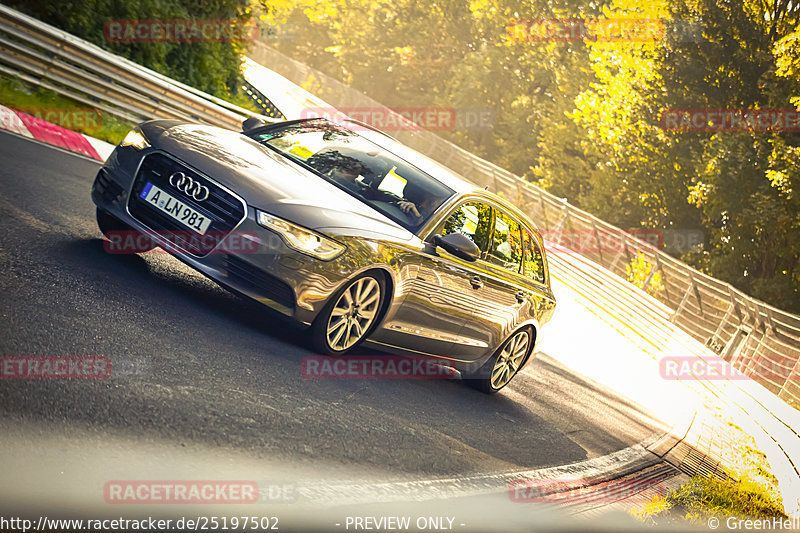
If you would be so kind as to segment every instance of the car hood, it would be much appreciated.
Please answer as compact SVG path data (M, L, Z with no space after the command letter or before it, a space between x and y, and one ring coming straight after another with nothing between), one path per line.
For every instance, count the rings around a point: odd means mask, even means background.
M412 233L371 207L288 159L238 132L210 126L168 123L169 124L145 123L141 129L154 148L165 151L242 196L249 205L309 228L330 232L337 228L345 230L363 230L365 235L373 234L406 241L414 238Z

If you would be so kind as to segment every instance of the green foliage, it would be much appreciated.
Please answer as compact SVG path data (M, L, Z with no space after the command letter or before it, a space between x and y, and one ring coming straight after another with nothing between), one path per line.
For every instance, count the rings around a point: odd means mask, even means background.
M72 130L87 134L113 144L118 144L134 125L85 105L75 102L52 91L39 87L33 87L17 79L0 76L0 104L30 114Z
M786 309L800 312L800 205L792 190L798 183L800 135L795 131L744 131L676 134L676 139L691 145L692 157L685 162L694 176L694 182L689 188L688 200L701 210L703 224L709 237L707 249L698 266L751 294ZM675 16L696 18L702 25L702 38L699 42L677 43L661 52L658 62L664 81L664 94L660 97L663 107L748 108L792 109L800 87L800 77L796 68L796 29L800 8L783 0L770 5L754 2L724 3L713 0L674 0L671 5Z
M465 148L539 184L559 196L623 228L703 229L707 240L703 250L683 257L695 266L779 307L800 312L800 209L797 192L800 185L800 133L793 131L667 131L659 124L663 110L694 108L726 109L759 108L791 109L800 103L800 4L789 0L728 2L724 0L660 0L649 3L631 0L603 0L590 4L569 0L437 0L423 5L411 0L275 0L268 22L296 26L296 39L275 44L282 51L350 85L390 107L433 106L492 109L494 116L493 128L441 132L446 137ZM515 19L641 18L664 22L667 31L656 38L627 41L544 41L522 38L509 32Z
M649 262L644 254L638 253L626 267L627 277L628 281L640 288L646 291L650 295L658 298L664 293L664 289L661 272L653 270L656 267Z
M703 477L699 476L663 497L657 497L640 510L635 511L634 515L642 521L651 525L679 527L686 522L700 526L707 526L709 518L716 516L724 526L727 517L732 517L757 519L788 518L776 498L762 486L747 479L736 481L730 479L722 480L712 477Z
M249 21L266 7L253 5L247 0L211 0L200 2L189 0L143 0L132 2L120 2L113 0L61 0L57 2L42 0L11 1L10 6L163 74L221 98L238 93L241 86L240 57L247 43L236 40L231 42L181 43L156 42L152 43L122 43L105 40L103 29L106 22L118 20L168 20L201 19Z
M641 508L632 510L632 514L640 520L651 525L670 526L684 529L687 521L707 529L708 519L714 517L719 520L719 525L726 529L726 517L746 519L786 519L778 482L764 453L755 449L755 440L734 423L727 421L727 430L731 436L731 445L724 453L724 462L727 466L724 480L713 477L694 477L687 483L664 496L657 496ZM720 425L725 418L718 415Z

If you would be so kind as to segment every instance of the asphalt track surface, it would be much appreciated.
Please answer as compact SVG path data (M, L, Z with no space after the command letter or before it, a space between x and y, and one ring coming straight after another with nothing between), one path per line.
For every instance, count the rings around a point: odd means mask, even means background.
M456 380L308 380L300 376L301 359L311 354L304 330L281 319L261 305L233 295L166 254L108 255L96 225L89 189L100 164L11 134L0 133L0 261L2 272L0 279L0 355L106 355L114 364L111 378L104 380L0 380L0 433L10 434L33 427L41 440L66 438L128 444L131 449L163 445L199 451L223 458L230 454L315 468L321 464L341 472L356 471L418 479L543 468L602 456L636 444L658 431L650 415L610 390L576 374L543 352L500 394L488 397ZM208 477L223 478L217 470Z

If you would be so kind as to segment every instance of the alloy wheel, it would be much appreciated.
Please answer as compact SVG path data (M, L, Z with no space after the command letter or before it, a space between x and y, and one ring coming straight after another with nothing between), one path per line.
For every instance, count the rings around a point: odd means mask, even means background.
M338 352L346 350L354 345L363 338L377 315L379 306L381 302L381 286L373 277L367 276L356 280L347 287L331 310L326 327L327 342L331 349Z
M490 382L493 389L498 390L505 386L517 372L522 364L528 351L530 340L529 333L525 330L516 333L512 338L507 341L496 360L491 372Z

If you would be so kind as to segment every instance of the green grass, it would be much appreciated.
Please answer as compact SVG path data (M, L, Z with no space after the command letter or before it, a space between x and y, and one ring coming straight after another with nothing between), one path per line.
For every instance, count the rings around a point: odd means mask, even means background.
M80 132L113 144L118 144L129 130L133 127L133 124L63 96L51 90L33 86L18 79L0 75L0 104L10 108L30 114L72 130Z
M727 479L723 480L713 477L695 476L687 483L666 495L657 497L642 508L633 510L632 515L650 525L681 527L690 524L707 527L709 518L717 517L723 525L728 517L755 519L787 518L783 508L777 479L772 473L765 454L755 448L755 440L739 427L728 420L729 429L736 434L735 441L725 461L728 466Z
M649 525L666 526L683 526L687 523L704 526L712 516L718 518L724 524L727 517L750 518L787 518L777 497L760 483L745 478L740 480L720 480L715 477L693 477L689 482L671 492L665 497L657 497L643 508L633 512L634 516Z

